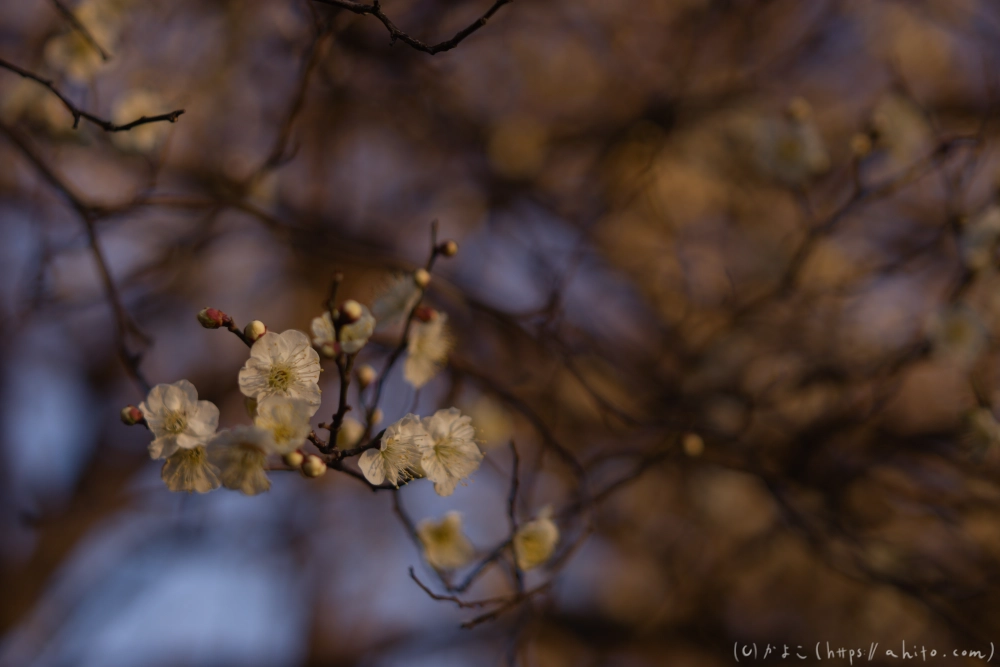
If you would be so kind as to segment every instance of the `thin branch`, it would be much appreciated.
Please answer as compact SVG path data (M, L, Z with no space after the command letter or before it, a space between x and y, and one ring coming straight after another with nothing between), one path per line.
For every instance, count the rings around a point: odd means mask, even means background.
M437 601L444 601L451 602L461 609L470 609L481 608L496 605L500 605L492 610L463 623L461 627L465 629L470 629L484 622L495 619L502 613L512 608L536 595L549 589L552 585L552 581L547 582L527 592L520 592L511 596L489 598L480 600L464 601L453 595L441 595L435 593L416 576L414 569L410 566L409 571L411 579L431 598Z
M452 592L462 592L466 590L486 571L487 567L499 559L512 542L512 535L499 545L478 563L475 567L466 577L461 584L454 586L448 586L448 590Z
M409 567L409 572L411 579L431 598L438 601L448 601L463 609L472 608L481 608L487 606L509 602L510 598L509 596L491 598L481 600L465 601L453 595L441 595L435 593L417 577L413 567Z
M4 134L10 142L16 146L47 182L63 196L77 213L84 224L90 248L94 257L104 288L106 298L112 309L116 327L116 343L119 356L128 373L144 396L149 393L151 386L139 368L143 354L130 351L126 338L131 333L147 344L150 340L136 325L123 304L120 294L111 274L105 257L99 243L95 225L97 215L94 208L84 203L70 188L36 153L27 142L4 124L0 124L0 133Z
M73 116L73 129L77 129L81 119L87 120L107 132L120 132L127 131L142 125L158 122L176 122L177 118L184 113L183 109L173 111L168 113L152 116L143 116L133 121L120 125L103 119L77 107L58 90L51 81L4 60L0 58L0 68L6 69L28 79L35 81L49 89L62 103Z
M508 499L508 516L511 538L517 534L517 525L516 512L517 498L519 487L519 457L513 438L509 443L512 455L512 465L511 484ZM524 591L524 577L515 557L511 562L513 577L517 592L521 595Z
M53 4L56 8L63 16L75 31L76 30L93 49L97 51L103 61L106 62L110 59L110 54L105 51L90 32L69 8L65 6L61 0L52 0Z
M433 55L445 51L451 50L472 34L484 26L502 6L508 4L514 0L497 0L484 14L450 38L436 44L430 45L418 40L401 30L382 12L380 0L374 0L373 4L365 4L351 0L313 0L316 2L340 8L359 15L372 15L381 21L390 34L390 45L398 40L417 50Z
M267 157L256 173L257 175L278 167L285 163L291 156L286 156L288 144L296 121L305 105L305 101L308 91L310 79L316 67L319 63L324 49L324 42L332 35L332 23L316 34L305 53L300 76L291 105L281 126L276 136L275 141Z
M552 587L553 582L551 580L543 584L522 594L511 597L506 603L492 610L461 624L462 629L471 629L482 623L496 619L500 615L505 612L528 600L536 595L546 591Z

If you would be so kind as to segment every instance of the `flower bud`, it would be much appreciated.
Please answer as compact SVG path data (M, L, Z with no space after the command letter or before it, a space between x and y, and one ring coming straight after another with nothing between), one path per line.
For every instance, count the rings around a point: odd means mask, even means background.
M341 316L346 322L351 323L358 321L362 317L363 313L362 307L356 300L347 300L342 305L340 309Z
M453 240L446 240L438 246L438 252L447 257L452 257L456 255L458 251L458 244Z
M436 311L432 308L425 306L419 306L414 313L415 318L422 322L428 322L436 317Z
M247 324L244 330L244 336L251 342L255 342L267 332L266 326L260 320L254 320Z
M362 390L373 383L377 376L375 369L370 364L364 364L357 369L356 372L357 380Z
M217 309L213 308L205 308L198 313L197 318L204 328L215 329L228 325L232 320L228 315Z
M302 471L307 477L314 478L322 476L327 471L327 466L325 462L317 456L311 454L306 456L302 464Z
M376 408L372 414L372 424L377 424L381 422L384 417L384 414L381 408Z
M413 275L414 281L417 286L422 289L426 289L431 280L431 275L427 270L420 268L415 271Z
M304 457L300 451L296 450L283 455L283 461L290 467L294 469L300 468L303 465Z
M696 433L690 432L683 435L682 446L684 451L688 456L693 458L700 456L704 449L704 442L701 436Z
M121 410L120 416L123 423L130 426L138 424L142 422L144 418L142 412L136 407L132 405L129 405Z

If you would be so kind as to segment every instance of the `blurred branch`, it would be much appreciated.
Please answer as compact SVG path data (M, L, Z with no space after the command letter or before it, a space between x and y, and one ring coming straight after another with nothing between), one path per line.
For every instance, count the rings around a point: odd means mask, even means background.
M52 0L53 4L71 26L75 30L82 36L87 43L97 51L103 61L107 62L111 56L100 45L91 33L68 7L60 0Z
M286 156L288 143L296 120L304 107L311 76L320 61L325 41L332 35L332 24L319 31L312 40L305 54L297 87L287 114L276 136L275 141L265 161L257 171L258 175L282 165L291 156Z
M116 343L119 356L128 373L144 397L149 391L151 386L140 370L142 353L130 351L127 342L128 333L132 333L145 343L151 342L149 338L140 330L126 310L99 243L95 223L98 216L96 210L82 201L72 190L37 154L28 144L26 140L0 122L0 131L11 143L15 145L46 181L63 196L79 216L85 227L90 248L98 268L105 292L106 298L112 309L116 326Z
M379 19L390 33L390 44L398 40L403 42L415 49L432 55L455 48L465 39L484 26L493 15L504 5L508 4L514 0L496 0L492 6L480 17L449 39L432 45L425 44L399 29L382 11L380 1L376 0L371 4L365 4L348 0L313 0L319 3L341 8L359 15L372 15Z
M158 122L168 122L173 123L186 111L182 109L154 116L143 116L133 121L120 125L98 117L76 106L63 95L54 85L51 81L4 60L0 59L0 68L6 69L28 79L35 81L49 89L56 96L73 116L73 129L77 128L81 119L87 120L107 132L120 132L127 131L142 125Z

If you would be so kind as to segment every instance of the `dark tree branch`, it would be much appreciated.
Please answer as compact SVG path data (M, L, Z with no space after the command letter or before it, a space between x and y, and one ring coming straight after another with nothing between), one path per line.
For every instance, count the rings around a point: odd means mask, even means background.
M35 81L49 89L62 103L73 116L73 129L77 128L81 119L86 120L107 132L120 132L127 131L142 125L158 122L176 122L177 118L184 113L183 109L173 111L168 113L152 116L143 116L133 121L120 125L98 117L76 106L59 91L51 81L4 60L0 58L0 68L6 69L28 79Z
M374 0L373 4L365 4L349 0L313 0L316 2L340 8L359 15L372 15L381 21L390 34L390 42L394 43L398 40L419 51L434 55L440 52L451 50L472 34L484 26L503 5L509 4L513 0L496 0L492 6L481 16L449 39L436 44L430 45L416 39L398 28L383 12L379 0Z

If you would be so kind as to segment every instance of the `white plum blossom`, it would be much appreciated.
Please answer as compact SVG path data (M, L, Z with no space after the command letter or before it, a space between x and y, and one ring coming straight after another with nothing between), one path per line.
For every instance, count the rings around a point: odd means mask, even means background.
M320 390L318 383L321 370L319 356L304 333L296 330L289 330L280 334L269 332L260 337L252 346L249 358L239 373L239 388L244 395L255 399L259 403L272 396L281 396L305 400L310 407L310 417L318 410L320 403Z
M416 305L421 296L421 291L415 282L413 274L399 274L392 278L386 289L373 303L372 311L377 323L377 329L383 329L389 327L403 320Z
M219 468L211 461L204 446L200 445L189 449L179 449L167 458L161 471L161 477L169 490L175 492L189 492L206 493L220 487Z
M479 466L483 456L474 439L476 431L471 424L471 417L462 415L458 408L453 408L437 411L434 415L423 419L422 423L427 435L419 444L421 452L420 464L427 478L435 483L435 491L442 496L449 496L454 492L456 485L474 472Z
M268 454L277 451L271 432L256 426L241 425L234 428L219 432L209 445L207 451L211 462L219 468L222 485L229 489L239 490L248 496L267 491L270 487L270 482L265 473L266 458Z
M310 419L315 410L303 399L275 396L258 403L254 420L255 425L269 434L272 442L270 451L281 454L293 452L303 444L311 432Z
M155 440L148 446L151 457L157 459L170 457L179 449L191 449L207 444L217 430L219 415L218 407L208 401L199 401L196 388L188 380L181 380L173 384L157 384L139 407Z
M359 457L358 464L367 480L374 485L379 485L386 481L396 487L400 484L416 477L419 473L421 447L428 438L420 419L415 415L409 414L386 429L381 439L380 447L367 450Z
M526 523L519 527L513 539L514 553L518 568L522 570L529 570L547 562L552 555L559 539L559 530L549 516L551 510L547 508L542 511L537 519Z
M453 339L447 325L447 314L431 310L426 316L426 321L416 320L412 324L408 340L407 356L404 366L404 376L407 382L419 389L423 386L441 370L453 345Z
M375 330L376 321L367 307L359 303L361 312L360 316L355 322L341 326L338 342L335 337L335 329L331 312L326 312L320 317L314 318L312 322L313 344L322 351L325 356L332 357L336 355L338 348L347 354L355 354L363 348Z
M467 564L472 560L475 551L473 546L462 530L461 514L456 511L450 511L441 519L437 521L426 519L419 522L416 528L417 535L423 548L426 561L435 569L445 571L459 568Z

